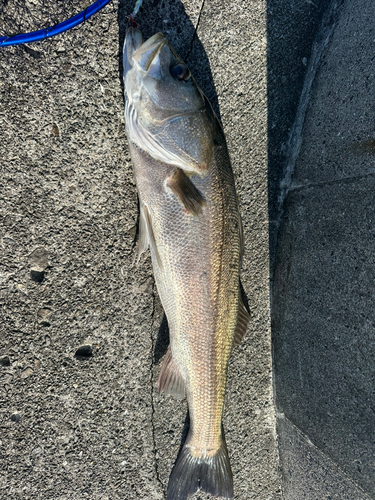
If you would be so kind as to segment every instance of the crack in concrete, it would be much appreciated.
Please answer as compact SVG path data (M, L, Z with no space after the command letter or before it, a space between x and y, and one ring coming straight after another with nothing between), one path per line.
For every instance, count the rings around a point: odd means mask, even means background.
M153 337L153 330L154 320L156 305L156 301L155 280L153 284L152 295L152 308L151 317L150 338L151 342L150 357L150 391L151 413L151 423L152 441L154 460L154 466L156 479L160 486L163 493L163 497L165 498L164 486L159 474L159 470L158 461L156 454L157 446L156 448L155 427L154 418L155 414L154 393L154 384L153 363L155 344Z
M193 47L194 41L197 35L197 31L199 26L201 17L205 5L205 1L207 0L203 0L201 6L200 11L198 17L197 23L195 27L194 33L192 38L190 48L185 58L185 63L187 63L187 61L193 49Z
M300 97L294 123L291 129L287 145L287 152L285 164L285 172L280 184L280 190L278 202L278 222L277 227L279 228L283 217L285 204L289 192L292 184L292 179L302 144L303 129L310 99L311 90L324 53L328 45L332 35L337 19L339 8L343 0L333 0L325 12L322 19L321 24L312 47L309 64L305 75L303 88Z
M330 186L342 183L350 184L349 183L358 181L362 179L370 178L375 176L375 172L370 172L365 174L338 178L320 182L313 183L299 184L292 184L289 188L289 192L297 191L310 188Z

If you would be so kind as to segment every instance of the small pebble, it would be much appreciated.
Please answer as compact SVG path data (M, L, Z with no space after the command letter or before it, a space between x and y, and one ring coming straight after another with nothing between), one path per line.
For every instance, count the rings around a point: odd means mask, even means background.
M60 135L59 129L56 123L53 123L52 130L52 134L57 137L61 136Z
M31 267L30 274L32 280L39 283L43 281L44 277L44 272L48 265L48 252L42 247L38 247L29 255L30 263Z
M33 375L34 372L33 371L31 368L28 368L24 370L21 374L21 378L23 379L27 378L32 375Z
M42 247L38 247L29 255L31 270L42 272L45 270L48 265L48 252Z
M41 319L46 319L51 315L53 311L51 309L47 308L40 308L37 313L38 317L43 318Z
M15 422L19 422L20 418L20 415L17 413L15 413L11 415L10 419Z

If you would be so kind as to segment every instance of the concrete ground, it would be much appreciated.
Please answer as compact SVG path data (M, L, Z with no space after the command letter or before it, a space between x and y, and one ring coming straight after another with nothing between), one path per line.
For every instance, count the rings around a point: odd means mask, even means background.
M252 316L248 334L230 361L224 424L234 476L236 500L361 499L374 497L373 445L372 298L372 236L373 112L373 72L370 0L357 0L338 5L323 0L314 2L277 0L247 2L146 0L138 20L146 37L162 30L183 57L220 117L227 137L243 218L246 244L242 280ZM162 499L186 426L186 403L155 394L155 385L162 357L168 345L168 331L154 283L149 256L136 267L131 264L137 225L137 198L124 127L120 56L127 19L134 2L116 1L82 27L45 42L0 51L0 169L1 173L0 214L0 422L1 428L0 497L19 499ZM273 322L275 379L272 371L271 318ZM271 311L270 284L275 274Z
M1 438L4 455L1 470L1 495L17 499L162 499L181 442L187 410L186 403L156 394L155 389L160 363L168 342L162 309L155 288L149 256L137 267L131 267L139 209L124 128L120 54L124 37L127 15L132 11L133 2L115 3L79 29L48 41L32 45L33 52L14 47L1 54L5 74L1 79L1 136L0 151L2 176L1 285L2 316L1 331L2 377ZM271 380L267 204L266 3L255 2L251 9L233 2L147 2L138 20L146 37L160 30L167 34L177 52L187 57L191 70L221 115L234 166L246 234L246 256L242 277L253 318L248 336L231 360L224 423L234 474L236 498L277 498L280 484ZM93 351L86 350L76 357L77 349L88 344Z

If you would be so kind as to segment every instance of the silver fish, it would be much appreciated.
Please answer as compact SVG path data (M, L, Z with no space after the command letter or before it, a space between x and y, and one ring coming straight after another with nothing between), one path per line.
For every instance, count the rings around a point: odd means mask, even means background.
M173 49L162 33L157 33L145 42L139 29L129 28L125 39L124 56L125 124L140 202L139 238L136 254L137 261L149 246L157 288L168 320L170 335L170 345L163 361L158 382L159 391L187 397L191 425L188 436L170 477L167 492L167 500L184 500L200 489L215 496L233 498L233 479L222 426L222 417L228 360L233 347L241 341L246 331L249 316L241 300L239 275L242 246L242 229L232 169L222 128L207 99L199 88L186 65Z

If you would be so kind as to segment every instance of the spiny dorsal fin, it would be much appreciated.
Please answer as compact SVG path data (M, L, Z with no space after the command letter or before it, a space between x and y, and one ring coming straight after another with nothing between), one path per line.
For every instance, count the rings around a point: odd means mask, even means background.
M185 397L185 384L178 368L172 356L171 347L169 346L166 354L162 364L157 384L157 388L159 393L164 392L181 398Z
M140 258L144 251L146 251L149 246L153 248L159 267L162 267L160 256L156 244L154 234L152 226L151 219L147 206L143 204L140 205L139 228L139 234L138 241L133 262L139 263Z
M246 309L244 305L241 297L240 296L239 304L239 308L236 328L233 341L232 350L241 343L245 336L250 319L250 315Z
M182 169L176 168L168 179L167 184L179 201L190 214L197 215L202 212L202 207L205 203L204 198Z

